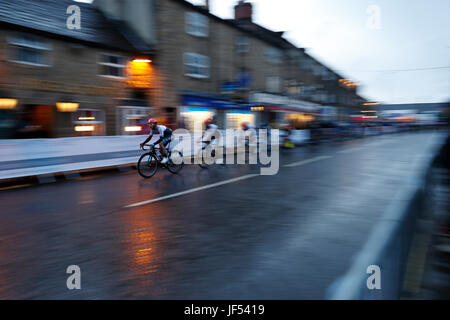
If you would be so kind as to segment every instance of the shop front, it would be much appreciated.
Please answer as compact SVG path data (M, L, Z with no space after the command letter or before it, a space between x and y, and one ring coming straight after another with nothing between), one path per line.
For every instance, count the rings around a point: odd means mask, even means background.
M10 125L8 138L28 139L33 138L53 138L79 136L96 136L108 134L107 118L116 121L107 115L108 111L112 109L114 101L114 97L118 92L112 88L92 85L85 85L68 82L58 81L42 80L35 78L25 78L18 82L10 85L9 96L16 97L14 106L10 107L8 121Z
M105 135L105 129L106 131L105 122L105 111L98 109L79 109L72 113L72 122L74 126L74 130L77 136L98 136Z
M249 105L240 105L228 100L218 99L188 95L183 95L181 103L182 105L179 111L180 126L183 127L192 132L202 130L204 121L209 118L214 120L220 128L231 129L239 129L242 122L248 122L251 124L255 124L255 116Z
M298 100L289 98L289 97L263 93L253 93L251 96L251 102L253 107L250 109L256 113L256 121L259 123L266 123L275 128L280 128L287 125L291 126L295 129L305 129L309 123L320 116L320 105L306 101Z
M256 117L255 113L251 111L241 110L230 110L232 111L227 111L226 118L226 128L229 129L242 129L242 123L248 123L248 124L256 126Z
M116 118L118 119L116 125L116 131L118 135L144 135L149 134L149 130L148 121L150 117L150 112L149 108L145 106L141 106L121 105L116 108Z

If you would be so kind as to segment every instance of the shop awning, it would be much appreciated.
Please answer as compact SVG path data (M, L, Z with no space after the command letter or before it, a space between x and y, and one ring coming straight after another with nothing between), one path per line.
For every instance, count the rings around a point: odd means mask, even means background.
M182 106L189 107L195 107L212 108L216 109L239 110L245 110L250 111L252 106L248 105L242 105L228 100L222 99L212 99L204 97L192 96L186 95L182 95L181 102Z

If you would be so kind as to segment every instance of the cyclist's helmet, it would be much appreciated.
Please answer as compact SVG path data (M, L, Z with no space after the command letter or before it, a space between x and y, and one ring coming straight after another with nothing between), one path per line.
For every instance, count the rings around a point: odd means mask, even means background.
M156 124L157 124L157 120L153 118L149 119L148 123L151 125Z
M247 128L249 125L249 123L247 122L242 122L241 125L243 128Z
M207 125L212 123L212 119L210 118L207 119L203 122Z

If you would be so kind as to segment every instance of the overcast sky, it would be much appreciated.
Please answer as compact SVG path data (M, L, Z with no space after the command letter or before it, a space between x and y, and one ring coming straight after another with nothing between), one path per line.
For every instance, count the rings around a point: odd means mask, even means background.
M254 8L254 21L270 29L277 31L286 31L285 37L296 45L307 48L309 53L343 75L362 84L360 92L366 98L387 103L440 102L450 100L450 20L448 16L450 9L450 0L253 0ZM210 0L212 13L223 18L233 18L233 7L237 0ZM204 0L188 0L196 4L204 3Z
M433 102L441 102L450 99L450 0L444 0L275 0L254 0L254 21L264 26L277 31L286 31L285 37L299 46L307 48L308 52L324 63L362 84L361 94L368 98L388 103ZM234 14L233 7L237 0L210 0L212 13L223 18L232 18ZM437 67L441 69L410 71L398 71L403 70L433 68ZM203 0L189 0L194 3L203 3ZM376 19L378 11L380 19Z

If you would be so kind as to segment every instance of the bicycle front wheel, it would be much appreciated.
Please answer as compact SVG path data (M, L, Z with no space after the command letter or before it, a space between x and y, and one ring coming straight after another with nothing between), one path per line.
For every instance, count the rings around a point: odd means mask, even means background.
M180 172L184 165L184 161L182 153L179 151L172 151L169 156L169 160L167 164L167 168L171 173L176 174L179 172Z
M152 177L156 172L158 168L158 162L154 155L150 153L144 153L140 158L137 166L139 174L143 177L147 179Z

